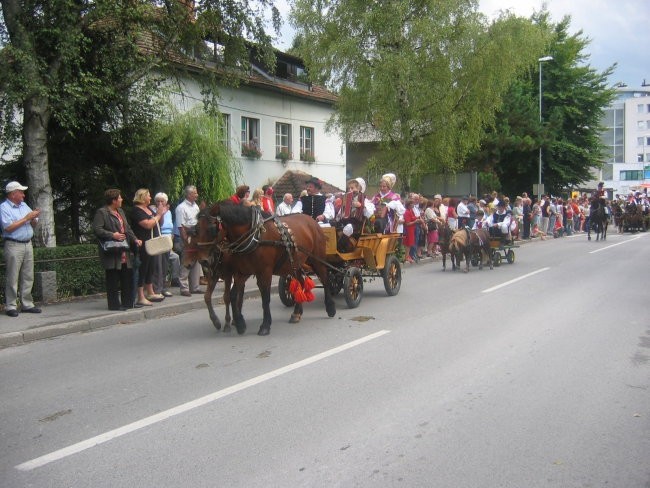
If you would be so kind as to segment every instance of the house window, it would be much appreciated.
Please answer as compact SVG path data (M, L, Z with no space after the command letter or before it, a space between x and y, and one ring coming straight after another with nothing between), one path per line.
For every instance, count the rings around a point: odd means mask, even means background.
M637 125L638 127L638 129L644 129L646 128L646 124L645 121L638 121Z
M641 180L643 179L643 171L641 170L623 170L625 171L620 171L620 180L622 181Z
M637 113L644 113L644 104L638 104L637 107Z
M291 125L289 124L276 122L276 131L275 144L276 156L282 153L291 154ZM287 158L290 159L291 157Z
M643 162L644 156L644 154L643 153L639 153L638 155L637 153L637 162Z
M314 148L314 128L301 126L300 129L300 159L307 161L313 161L315 157Z
M638 137L637 140L637 146L643 146L644 144L644 138L642 137Z
M219 114L217 117L217 128L218 134L217 136L219 141L226 149L230 149L230 114Z
M646 137L646 146L650 146L650 137Z
M259 151L260 147L259 132L260 120L246 117L241 117L241 133L242 155L246 155L247 151L253 149Z

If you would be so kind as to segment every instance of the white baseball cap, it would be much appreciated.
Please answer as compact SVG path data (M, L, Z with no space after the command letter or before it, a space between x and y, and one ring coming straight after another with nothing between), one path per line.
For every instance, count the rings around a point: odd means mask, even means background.
M12 181L6 185L6 193L10 193L16 190L26 191L29 187L21 185L20 183L16 181Z

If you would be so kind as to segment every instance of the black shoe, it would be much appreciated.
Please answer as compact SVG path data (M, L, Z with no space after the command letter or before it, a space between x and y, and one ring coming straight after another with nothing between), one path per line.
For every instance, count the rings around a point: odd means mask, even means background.
M30 313L39 314L41 313L41 309L36 307L31 307L33 308L23 309L22 308L22 313Z
M195 290L191 291L191 294L204 294L204 292L199 289L200 290Z
M8 310L6 311L6 315L10 317L18 317L19 314L17 310L13 309L12 310Z

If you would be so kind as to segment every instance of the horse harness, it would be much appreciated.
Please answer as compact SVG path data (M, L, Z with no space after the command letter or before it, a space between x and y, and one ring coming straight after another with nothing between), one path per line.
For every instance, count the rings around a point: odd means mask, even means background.
M233 254L245 254L253 252L261 245L276 246L283 247L286 251L286 255L290 261L293 275L297 275L293 254L297 248L292 232L288 225L280 220L277 216L273 215L264 219L258 207L253 207L252 211L253 213L250 229L233 242L228 243L223 245L221 251L226 250ZM263 233L266 232L265 223L272 220L280 234L280 240L265 240L261 238ZM284 259L275 264L277 268L284 263ZM216 217L217 221L222 225L220 217Z

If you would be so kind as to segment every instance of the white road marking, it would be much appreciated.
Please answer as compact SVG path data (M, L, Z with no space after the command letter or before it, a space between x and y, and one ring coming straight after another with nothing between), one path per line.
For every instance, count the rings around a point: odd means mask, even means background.
M514 279L508 281L490 288L483 290L482 293L488 293L509 285L529 277L548 270L551 268L545 267Z
M627 240L601 248L598 249L593 251L590 251L589 254L593 254L602 251L627 243L640 238L643 236L639 235L638 235Z
M15 466L18 471L30 471L56 461L91 448L114 439L197 408L233 394L309 365L377 338L389 333L389 330L382 330L377 332L310 357L239 383L156 414L58 450Z

